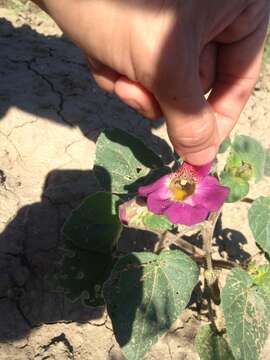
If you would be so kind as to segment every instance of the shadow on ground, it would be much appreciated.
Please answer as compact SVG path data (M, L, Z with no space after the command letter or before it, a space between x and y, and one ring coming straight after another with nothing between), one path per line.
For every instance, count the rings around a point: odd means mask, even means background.
M219 254L226 257L229 260L237 262L241 264L245 264L247 262L251 255L243 249L243 245L247 244L247 240L245 236L240 232L236 230L227 228L223 228L222 223L222 216L220 216L217 222L214 234L215 244L218 249Z
M221 213L216 224L214 234L213 245L217 250L220 256L228 260L245 265L251 255L243 249L244 245L247 244L247 240L245 236L239 231L232 229L228 228L224 228L222 222L222 213ZM182 238L196 246L201 248L203 247L202 238L198 233L191 236L184 236Z
M52 279L63 270L61 261L63 257L64 239L61 232L61 228L72 210L80 200L97 191L102 190L96 181L95 191L87 185L95 180L93 171L57 170L49 173L44 184L43 194L40 202L26 206L19 210L16 216L7 226L0 236L0 310L2 315L0 319L0 341L7 341L19 339L28 335L32 328L47 323L51 323L65 321L86 322L100 318L104 310L102 306L98 307L85 306L86 302L84 296L89 290L89 284L84 282L85 288L80 288L80 279L73 278L70 283L66 282L68 287L58 290ZM156 235L143 231L129 229L124 231L119 241L118 249L122 254L133 251L153 250L157 240ZM93 260L94 253L90 253L73 243L71 248L77 250L76 256L81 256L72 263L93 272L93 265L88 266L87 262ZM71 302L65 297L64 293L75 289L75 294L70 295L80 297L79 301ZM104 261L104 255L97 254L101 261ZM92 274L85 274L86 278L92 278ZM72 274L77 270L70 269ZM129 337L128 331L125 337ZM68 199L68 203L64 202Z
M169 160L168 144L159 138L149 136L150 129L160 127L164 120L151 122L143 118L130 109L113 95L106 93L97 87L91 78L83 56L82 52L63 36L46 36L34 30L27 24L16 28L7 20L1 17L0 22L0 122L11 107L15 107L46 120L51 121L70 128L78 127L85 136L91 140L96 140L97 132L102 128L118 127L141 136L155 147L155 151Z
M151 126L159 127L163 121L151 123L140 117L112 96L98 89L91 80L81 52L64 37L46 36L35 31L27 25L16 28L6 19L0 19L0 123L6 121L5 116L10 109L15 107L37 117L37 121L51 121L65 127L78 127L84 136L94 142L102 128L118 127L144 138L156 152L162 155L165 162L171 161L170 150L166 142L151 134ZM99 188L92 171L66 170L57 170L49 173L45 181L41 201L19 209L16 215L8 224L0 236L0 313L0 340L5 341L18 339L26 336L33 327L46 323L66 321L84 322L99 318L102 314L103 308L89 308L82 306L81 302L69 303L61 292L57 293L51 291L46 279L52 273L56 272L56 263L60 259L63 240L61 236L61 227L73 208L86 196L94 192ZM129 236L134 249L142 250L142 235L135 232ZM5 187L6 175L4 170L0 169L0 188L2 192L8 191Z
M99 308L89 308L82 306L80 302L72 303L67 300L61 292L57 293L52 291L47 281L47 277L58 270L57 263L62 256L60 248L64 244L61 235L61 229L65 220L70 213L72 208L71 203L75 204L82 198L89 194L88 182L93 181L91 171L72 171L56 171L49 174L46 180L41 201L21 208L0 236L0 263L1 271L0 294L0 307L2 315L0 321L0 340L13 340L26 336L32 327L45 323L50 323L60 321L87 321L98 318L102 315L103 310ZM63 199L69 199L66 204Z

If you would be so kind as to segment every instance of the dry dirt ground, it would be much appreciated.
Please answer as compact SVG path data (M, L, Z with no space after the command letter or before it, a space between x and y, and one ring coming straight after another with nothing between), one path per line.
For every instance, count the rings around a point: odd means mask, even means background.
M61 226L70 212L86 195L94 192L98 188L92 172L96 138L102 128L119 127L140 136L149 146L168 157L167 145L161 138L165 133L162 123L151 124L137 115L112 96L104 93L91 81L81 52L72 45L46 16L23 10L14 10L0 7L0 310L0 360L52 359L101 360L120 360L124 359L113 336L110 323L101 309L93 309L82 306L80 302L74 303L67 301L62 293L52 292L46 281L47 274L53 272L61 244ZM220 236L227 239L227 247L220 240L216 248L235 259L244 259L257 253L246 220L248 204L225 205ZM188 309L168 335L161 340L147 356L147 360L161 359L192 360L199 359L193 348L195 331L201 324ZM270 142L270 78L268 70L257 86L236 130L238 133L251 134L268 147ZM256 189L252 189L251 196L270 195L270 183L265 178ZM269 359L270 340L263 353L263 359Z

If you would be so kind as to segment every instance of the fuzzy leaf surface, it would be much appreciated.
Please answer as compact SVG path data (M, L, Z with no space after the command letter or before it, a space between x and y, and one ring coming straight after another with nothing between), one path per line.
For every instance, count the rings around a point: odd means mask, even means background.
M59 273L55 277L53 281L55 289L63 291L65 295L71 302L75 302L81 300L82 304L88 306L97 306L104 305L102 290L103 285L109 276L114 264L114 260L111 254L106 254L90 252L84 249L77 248L73 243L66 239L64 247L64 255Z
M249 269L249 274L251 275L253 282L265 291L269 298L270 300L270 264L263 264L265 265L257 266L255 265Z
M227 279L226 284L222 292L221 297L227 332L231 347L236 360L253 360L258 359L261 351L264 345L268 335L268 329L270 321L270 301L269 297L263 288L255 284L252 278L248 273L241 269L235 268L230 274Z
M219 148L219 153L222 154L226 152L231 145L231 140L229 137L225 139L222 143Z
M116 264L109 279L105 284L104 289L104 295L116 338L128 360L141 360L151 347L158 339L162 335L169 329L172 324L183 311L190 299L191 293L198 281L198 269L196 264L186 255L180 251L164 251L158 255L146 252L140 253L132 253L120 259Z
M249 210L248 214L249 224L257 244L266 252L270 255L270 197L260 197L256 200L255 200Z
M205 325L200 328L196 336L195 342L195 346L198 353L200 357L200 360L234 360L234 357L225 338L224 337L213 334L212 330L210 325Z
M104 192L100 192L87 197L78 208L73 211L63 227L63 233L73 244L79 248L101 253L110 253L115 246L122 230L122 226L118 216L117 205L120 197Z
M248 194L249 190L249 185L247 181L239 177L234 176L231 174L227 172L223 171L220 176L220 181L223 186L226 186L230 188L230 192L228 197L226 200L227 203L230 203L238 201L245 197Z
M264 175L269 177L270 175L270 150L267 150L266 153L265 162L264 171Z
M119 129L105 130L99 137L97 143L95 165L94 169L95 174L103 188L114 193L126 193L136 191L138 186L144 182L144 178L149 174L151 170L157 169L163 167L163 163L160 157L150 149L139 139Z

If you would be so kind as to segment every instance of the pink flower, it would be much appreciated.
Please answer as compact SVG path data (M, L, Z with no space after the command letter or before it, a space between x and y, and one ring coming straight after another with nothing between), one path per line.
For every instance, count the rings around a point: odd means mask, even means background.
M218 180L212 176L208 176L211 164L203 166L193 166L184 162L177 172L165 175L158 180L151 184L146 186L141 186L138 191L139 196L147 198L147 206L150 211L156 214L167 216L170 221L175 224L181 224L190 226L201 222L205 220L210 212L214 212L218 211L228 196L230 189L220 185Z

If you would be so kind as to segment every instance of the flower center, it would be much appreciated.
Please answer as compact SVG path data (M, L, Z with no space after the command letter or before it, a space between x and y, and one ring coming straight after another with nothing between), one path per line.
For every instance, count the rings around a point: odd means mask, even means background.
M252 176L252 169L251 165L242 161L242 165L241 166L237 168L236 172L236 176L241 178L245 180L250 180L250 179Z
M172 179L170 184L169 187L172 194L172 199L176 201L184 201L186 198L194 193L196 184L195 183L195 182L190 179L187 180L185 177L179 177L177 176Z

